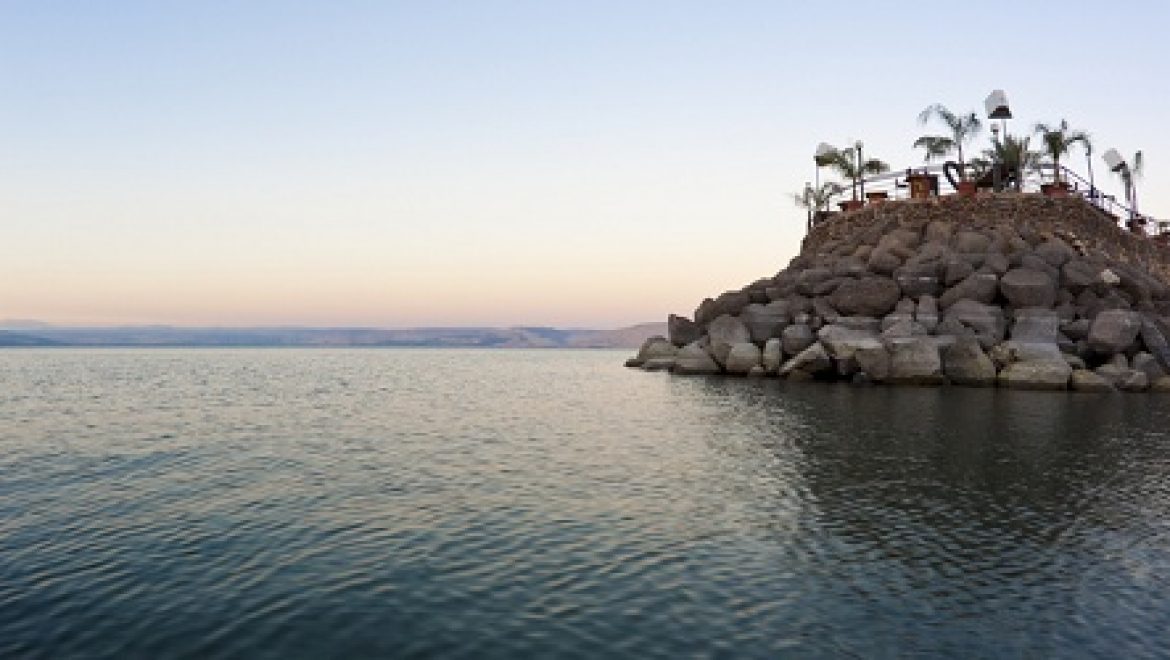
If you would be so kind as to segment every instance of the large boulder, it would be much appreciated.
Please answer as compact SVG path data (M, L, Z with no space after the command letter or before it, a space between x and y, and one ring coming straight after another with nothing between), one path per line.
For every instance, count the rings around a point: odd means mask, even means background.
M1013 307L1021 308L1026 307L1052 307L1055 302L1056 288L1054 280L1048 273L1038 270L1023 268L1015 268L1008 271L999 281L999 288L1003 295Z
M736 343L731 346L725 364L725 368L728 373L742 375L746 375L761 364L761 351L755 344L750 343Z
M705 299L694 312L694 321L703 327L719 316L737 314L745 307L752 302L750 293L743 291L728 291L713 299Z
M830 297L831 304L840 314L848 316L858 316L881 317L892 311L901 296L901 290L893 280L882 277L863 277L865 278L847 280L837 287Z
M1086 260L1078 258L1074 258L1065 263L1061 270L1061 276L1062 286L1075 294L1099 281L1099 276L1102 269Z
M1142 316L1137 313L1124 310L1106 310L1099 313L1094 319L1090 328L1088 339L1088 344L1095 352L1106 355L1123 352L1133 345L1142 329Z
M914 260L906 263L895 272L894 279L904 296L917 298L923 295L937 296L942 292L943 284L940 274L941 263L936 260Z
M996 348L1006 350L1009 354L1007 365L1000 370L997 380L1001 386L1014 389L1067 390L1072 369L1063 357L1055 343L1019 342L1012 341Z
M947 309L944 318L944 324L939 326L937 333L942 334L945 326L959 326L969 329L979 340L982 346L987 349L1003 340L1006 330L1006 324L1002 310L997 306L983 304L972 300L960 300Z
M798 274L796 282L796 289L799 294L810 297L814 295L814 289L821 283L834 277L832 270L828 268L807 268Z
M702 335L702 328L688 318L672 314L669 314L667 326L669 341L677 347L682 347L699 339Z
M798 376L810 376L829 371L834 367L832 361L822 345L818 343L814 343L782 365L779 370L779 375L783 377Z
M675 358L673 373L684 375L694 375L717 374L721 371L719 366L707 351L702 347L700 340L689 344L680 349Z
M767 339L762 354L762 364L767 374L776 374L783 359L783 354L781 340L777 338Z
M1069 383L1072 390L1084 392L1109 392L1116 391L1114 387L1109 381L1097 374L1091 371L1080 369L1076 369L1072 373Z
M938 385L945 384L946 380L943 374L942 364L938 345L930 338L923 337L894 342L891 351L888 381L895 384L918 385Z
M1162 367L1170 369L1170 345L1161 326L1155 318L1148 314L1143 314L1140 335L1142 342L1150 353L1158 360Z
M955 384L980 387L993 386L996 380L997 372L994 364L984 351L977 340L971 337L961 337L942 351L944 373Z
M815 342L816 338L811 328L805 324L794 324L788 326L783 330L781 338L782 349L784 354L792 356L799 354Z
M1142 372L1146 374L1150 382L1153 382L1167 374L1158 361L1150 352L1139 352L1133 357L1132 364L1133 369Z
M860 347L872 347L881 344L873 333L840 325L826 325L818 331L817 338L831 357L839 361L852 359L855 351Z
M646 339L641 346L635 358L626 361L626 366L633 367L640 367L650 360L664 358L668 358L673 359L678 352L678 348L669 342L666 338L656 335Z
M739 318L727 315L723 315L713 320L708 327L708 336L710 341L711 353L719 364L725 365L729 353L733 344L751 342L751 336L747 328Z
M749 304L741 311L739 318L748 329L753 342L762 343L773 337L779 337L782 330L789 321L788 303L781 301L765 304Z
M929 332L934 332L940 321L938 301L931 295L927 294L919 297L917 305L914 314L914 320L923 326Z
M890 359L889 353L883 344L878 343L874 345L858 346L853 353L853 360L858 370L866 374L873 382L883 382L889 377Z
M1012 340L1024 342L1056 343L1060 332L1060 318L1055 310L1044 308L1024 308L1015 310L1010 336Z
M953 238L952 244L956 252L963 253L983 253L987 251L992 240L987 236L981 233L973 231L966 230L958 232Z
M987 272L977 272L971 274L958 283L945 291L938 301L940 306L944 309L948 308L956 302L963 299L973 300L985 304L991 304L995 299L999 290L999 279L995 274Z

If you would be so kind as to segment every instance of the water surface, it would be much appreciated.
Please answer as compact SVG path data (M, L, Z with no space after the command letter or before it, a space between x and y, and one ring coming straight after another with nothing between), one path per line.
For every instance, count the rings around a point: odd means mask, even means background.
M751 657L948 656L1151 657L1164 656L1170 627L1170 398L970 390L890 389L713 378L684 379L623 369L617 352L426 350L59 350L0 351L0 656L66 657Z

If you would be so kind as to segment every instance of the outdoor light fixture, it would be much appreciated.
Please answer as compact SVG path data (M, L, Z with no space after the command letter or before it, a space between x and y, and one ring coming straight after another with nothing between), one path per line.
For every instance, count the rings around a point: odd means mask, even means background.
M1006 95L1003 90L996 89L992 91L985 100L985 106L987 113L988 119L1008 119L1012 118Z
M1119 152L1115 149L1110 149L1101 156L1111 171L1118 172L1126 168L1127 164Z

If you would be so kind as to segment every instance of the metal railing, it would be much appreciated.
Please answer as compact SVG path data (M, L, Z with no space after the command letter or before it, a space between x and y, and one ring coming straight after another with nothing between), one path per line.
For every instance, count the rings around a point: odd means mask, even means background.
M1061 165L1061 179L1068 188L1068 193L1079 196L1112 218L1120 227L1150 236L1170 240L1170 221L1156 219L1150 216L1137 213L1114 195L1106 194L1102 189L1075 172ZM910 198L910 186L908 179L913 175L925 175L937 177L936 195L957 192L945 175L943 163L913 167L866 177L858 182L858 202L874 202L876 198L896 200ZM1055 166L1051 164L1042 164L1022 171L1018 189L1014 182L1006 186L1004 190L1034 193L1040 192L1045 184L1050 183ZM842 190L833 204L842 205L853 198L853 184L847 181L839 183ZM831 216L836 212L824 210L814 215L814 224Z

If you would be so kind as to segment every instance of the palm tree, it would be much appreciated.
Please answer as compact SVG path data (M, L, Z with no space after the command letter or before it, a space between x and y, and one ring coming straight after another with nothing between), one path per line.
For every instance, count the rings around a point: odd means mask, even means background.
M1135 154L1132 160L1127 161L1117 172L1121 178L1125 189L1127 201L1131 209L1132 218L1138 217L1136 189L1134 184L1137 178L1141 176L1143 172L1144 161L1142 152L1139 150Z
M826 182L817 188L806 182L805 187L801 193L794 193L792 197L796 205L806 209L807 213L807 228L811 228L815 215L827 209L833 197L839 195L843 190L842 186L834 182Z
M974 112L958 115L940 104L933 104L922 111L918 118L920 125L926 125L933 116L939 118L950 131L951 136L922 136L912 145L916 148L926 148L928 163L932 157L941 157L955 150L957 153L960 176L963 181L967 181L963 149L963 145L970 142L982 130L982 123L978 115Z
M1067 121L1062 119L1059 125L1051 126L1041 123L1037 123L1034 128L1035 135L1040 136L1046 155L1051 158L1053 166L1053 182L1057 184L1061 183L1060 161L1061 157L1068 154L1072 145L1079 143L1086 149L1091 149L1088 134L1082 131L1071 131Z
M844 177L852 181L852 201L858 201L858 187L861 180L866 174L879 174L890 170L889 165L879 159L868 159L863 162L859 162L862 144L858 141L853 147L837 150L834 154L829 166L836 170Z
M1002 167L1004 171L1013 175L1015 179L1015 187L1018 192L1022 188L1023 171L1035 168L1039 161L1040 153L1030 150L1030 137L1018 137L1005 134L1002 139L996 138L991 149L984 150L984 158L994 164Z

